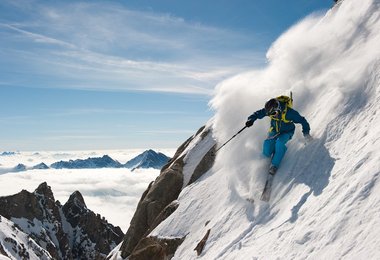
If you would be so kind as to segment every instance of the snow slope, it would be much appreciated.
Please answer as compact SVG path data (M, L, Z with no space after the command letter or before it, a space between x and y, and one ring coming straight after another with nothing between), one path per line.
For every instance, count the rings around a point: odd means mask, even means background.
M179 198L179 208L153 231L151 235L170 238L187 236L176 252L175 259L380 259L380 188L379 184L380 168L380 112L380 0L345 0L325 14L312 14L285 32L272 46L268 52L268 66L261 70L244 73L219 84L211 104L215 110L214 125L214 136L221 144L238 131L251 113L263 107L265 101L271 97L294 92L294 107L307 118L311 125L314 141L305 145L299 126L293 138L288 144L288 151L274 181L272 197L268 204L258 200L263 187L269 162L261 154L261 147L269 124L267 119L258 121L219 151L214 167L197 181L183 190ZM202 254L198 258L194 249L209 228L211 232ZM194 147L193 155L202 150L198 147ZM246 198L254 198L254 203L247 202Z
M49 253L38 245L29 235L21 231L16 227L14 223L5 218L0 215L0 241L3 243L0 243L0 259L30 259L37 260L48 259L52 259ZM5 253L8 257L6 257L1 253Z

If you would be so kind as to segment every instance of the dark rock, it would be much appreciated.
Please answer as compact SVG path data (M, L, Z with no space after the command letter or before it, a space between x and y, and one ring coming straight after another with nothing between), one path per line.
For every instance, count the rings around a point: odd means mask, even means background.
M122 241L124 235L120 228L121 227L115 227L107 222L104 218L88 209L80 192L77 191L72 194L67 202L62 209L67 220L74 229L74 233L73 256L76 259L84 259L88 258L97 259L104 259L107 254L118 244Z
M2 246L1 242L0 244L0 253L1 255L9 257Z
M38 187L33 193L23 190L18 194L6 197L0 197L0 215L1 215L8 219L19 219L26 218L29 222L31 226L35 219L41 222L41 232L34 233L30 233L30 230L25 230L24 227L19 227L22 231L30 235L30 237L45 248L53 258L65 257L70 259L71 253L65 249L69 244L68 237L63 230L61 216L59 212L60 208L56 205L54 197L50 187L44 182L38 186ZM58 245L53 243L57 240L58 240ZM53 231L49 228L53 226Z
M181 245L185 238L166 239L154 237L144 237L139 243L136 247L133 253L129 256L128 260L145 260L149 259L162 260L166 260L172 258L177 248Z
M133 254L130 255L128 259L131 260L145 260L149 259L162 260L166 260L166 248L154 239L152 238L143 238L140 242Z
M148 259L161 259L163 253L166 257L170 254L162 243L151 237L146 237L149 233L171 214L173 213L178 206L178 202L174 202L178 197L183 187L184 177L183 175L184 159L187 154L183 154L186 149L193 140L199 135L201 140L212 134L210 130L202 126L195 135L186 140L177 150L174 156L161 170L160 176L152 183L149 186L142 196L124 239L120 249L121 255L124 258L131 256L131 259L145 259L142 257L153 257ZM212 167L215 157L215 145L204 156L199 163L191 177L191 182L195 181Z
M178 208L179 204L177 200L176 200L172 202L162 210L160 214L156 217L150 228L148 230L145 235L146 236L153 230L162 222L166 219Z
M183 167L183 157L176 159L172 166L163 171L153 184L149 185L147 192L144 193L142 198L139 203L128 230L121 247L122 254L120 255L124 258L131 254L133 250L143 236L152 225L155 219L168 204L174 200L177 199L182 187L183 181L183 177L182 173Z
M209 236L211 230L209 228L206 233L199 243L197 245L194 250L197 251L197 255L199 256L202 252L205 245Z
M199 179L202 175L212 168L213 165L215 161L216 153L216 145L217 147L216 143L205 155L195 169L194 172L191 177L188 185L194 182Z
M15 218L25 218L32 221L35 217L39 220L43 220L43 212L39 204L39 200L34 194L29 192L23 189L21 192L15 195L4 197L0 197L0 215L1 215L8 219Z

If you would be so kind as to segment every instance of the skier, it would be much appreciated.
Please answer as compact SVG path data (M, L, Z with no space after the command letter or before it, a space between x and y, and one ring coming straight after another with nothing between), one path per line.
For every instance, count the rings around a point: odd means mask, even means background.
M271 119L270 127L268 137L263 144L263 153L266 157L271 158L271 165L269 171L270 176L274 176L284 156L287 149L286 144L293 136L295 129L294 123L298 123L302 125L302 132L307 141L313 140L309 133L310 133L310 128L309 124L305 118L299 114L296 110L292 109L292 98L286 96L282 96L275 98L273 98L266 102L264 108L255 112L249 116L245 127L251 127L255 121L255 120L263 118L268 115Z

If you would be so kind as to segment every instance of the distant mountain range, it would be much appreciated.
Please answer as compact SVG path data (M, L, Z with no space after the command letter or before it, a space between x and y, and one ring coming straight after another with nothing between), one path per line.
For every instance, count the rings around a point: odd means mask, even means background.
M10 156L18 154L15 152L11 152L5 151L1 153L0 152L0 156Z
M83 169L104 168L120 168L123 166L118 161L114 160L109 156L107 155L102 156L104 157L97 157L85 159L83 160L81 159L65 161L61 161L51 164L50 168L61 169L65 168L68 169Z
M15 167L10 169L3 169L2 173L3 172L18 172L33 169L47 169L51 168L58 169L84 169L107 168L128 168L134 170L140 168L148 169L147 168L161 169L171 158L162 153L158 153L151 149L145 151L124 164L121 163L107 155L100 157L90 157L86 159L80 159L65 161L59 161L54 163L49 166L44 163L41 163L32 167L28 167L23 164L19 164Z

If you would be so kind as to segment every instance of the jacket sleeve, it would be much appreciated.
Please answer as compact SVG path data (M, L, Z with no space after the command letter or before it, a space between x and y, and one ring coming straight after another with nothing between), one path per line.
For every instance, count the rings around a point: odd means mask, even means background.
M265 117L266 115L265 109L264 108L255 112L251 115L248 117L248 121L253 121L253 122L257 119L261 119Z
M295 123L301 124L302 126L302 131L304 135L307 134L309 134L310 130L310 126L306 119L302 116L295 110L293 109L289 109L287 114L288 119L292 120Z

